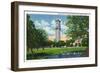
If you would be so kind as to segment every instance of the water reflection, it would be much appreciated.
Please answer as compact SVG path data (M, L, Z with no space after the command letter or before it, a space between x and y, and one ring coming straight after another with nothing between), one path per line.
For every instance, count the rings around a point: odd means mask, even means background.
M87 56L86 52L64 52L62 53L53 55L41 53L42 54L32 54L28 55L28 60L33 59L49 59L62 58L70 58L83 57L88 57L88 54Z
M50 59L51 58L66 58L79 57L85 57L87 55L85 55L81 52L72 52L74 53L71 52L69 53L58 54L56 55L48 56L46 57Z

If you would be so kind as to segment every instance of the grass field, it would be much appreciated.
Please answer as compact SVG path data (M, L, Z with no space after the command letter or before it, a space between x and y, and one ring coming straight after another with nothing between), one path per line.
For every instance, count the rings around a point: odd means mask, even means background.
M38 49L33 49L33 53L30 51L27 52L27 57L29 57L29 54L31 56L30 59L31 57L37 59L35 58L41 59L39 58L44 58L44 56L58 55L61 54L66 53L79 52L84 52L88 49L85 47L70 47L68 48L46 48L43 50L44 49L40 49L36 50Z
M79 52L87 50L86 49L86 47L72 47L70 48L46 48L43 50L44 49L40 49L36 50L38 49L33 49L33 52L38 54L39 53L43 53L41 52L51 54L57 54L65 52ZM31 54L31 51L29 51L28 54Z

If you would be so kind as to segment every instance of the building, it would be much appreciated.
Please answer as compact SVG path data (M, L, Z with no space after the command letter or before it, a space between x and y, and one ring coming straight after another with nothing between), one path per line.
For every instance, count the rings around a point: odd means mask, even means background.
M55 38L57 42L60 41L61 35L60 33L62 32L60 32L61 28L61 20L57 19L56 21L55 34Z
M56 22L55 26L56 24L55 31L55 35L50 35L49 34L48 39L52 41L56 40L57 42L60 41L65 41L70 39L70 38L63 34L62 36L61 31L61 21L62 20L58 19L54 21Z
M67 42L65 41L70 39L71 38L65 35L61 35L60 37L60 41L64 41ZM56 40L55 39L55 36L53 35L49 36L48 35L48 39L52 41Z

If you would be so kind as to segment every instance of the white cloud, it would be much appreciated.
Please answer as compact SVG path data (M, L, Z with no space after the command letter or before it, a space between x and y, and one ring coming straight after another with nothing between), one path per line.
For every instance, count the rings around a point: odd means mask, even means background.
M46 27L50 25L47 21L43 20L41 20L41 23L43 27Z
M49 23L48 22L44 20L39 20L41 21L37 20L36 19L35 24L36 28L43 28L49 26Z
M42 28L49 34L47 35L54 35L55 33L55 31L53 29L52 31L50 27L44 27L46 28Z
M52 24L44 20L41 20L42 26L43 24L43 28L48 34L49 35L54 35L55 33L55 32L52 28L51 26Z
M51 23L51 28L54 30L56 26L56 24L55 20L52 20Z
M51 23L48 22L44 20L39 20L41 21L37 20L36 19L35 24L36 28L40 28L45 30L48 34L49 35L54 35L55 33L55 29L56 25L55 20L52 20ZM66 32L67 28L64 23L65 22L61 22L61 33L62 35Z
M41 23L37 20L33 22L35 22L35 27L37 28L41 28Z
M41 21L37 20L36 19L35 24L36 28L40 28L45 30L48 34L49 35L54 35L55 33L55 32L52 28L50 23L44 20L39 20Z
M54 19L53 21L52 19L51 23L52 25L56 24Z

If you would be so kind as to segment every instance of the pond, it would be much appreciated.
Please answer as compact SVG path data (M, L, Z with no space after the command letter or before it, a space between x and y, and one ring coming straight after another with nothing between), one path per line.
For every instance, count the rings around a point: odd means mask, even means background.
M52 54L39 53L41 54L33 54L27 55L27 60L36 59L50 59L63 58L70 58L83 57L88 57L88 54L85 52L63 52L63 53L51 55Z

